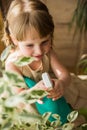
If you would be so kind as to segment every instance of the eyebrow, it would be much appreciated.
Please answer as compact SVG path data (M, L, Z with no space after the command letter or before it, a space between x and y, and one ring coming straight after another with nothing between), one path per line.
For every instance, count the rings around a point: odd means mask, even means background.
M50 38L46 39L40 42L40 44L41 44L48 41L49 39ZM26 43L26 46L36 44L34 43Z
M41 42L42 43L47 42L49 39L47 39Z

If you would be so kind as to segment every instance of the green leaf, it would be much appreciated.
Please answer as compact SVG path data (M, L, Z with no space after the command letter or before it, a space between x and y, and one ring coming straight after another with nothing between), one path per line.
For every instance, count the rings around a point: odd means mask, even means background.
M5 124L4 125L3 129L2 127L3 130L7 130L11 128L12 125L11 121L9 121Z
M27 112L29 113L25 112L22 112L20 115L20 119L24 122L25 122L29 123L27 122L31 123L42 122L42 118L41 115L32 113Z
M9 46L5 48L3 52L1 54L1 58L0 56L1 61L4 61L7 57L9 54L11 49L11 45L9 45Z
M82 108L78 110L78 112L79 114L84 116L87 122L87 108Z
M77 65L77 72L79 72L79 71L84 74L87 74L87 56L85 55L86 56L82 58Z
M67 116L67 120L70 122L71 122L75 121L78 116L78 111L73 111Z
M0 86L0 93L1 95L4 91L4 86Z
M33 98L36 98L34 97L38 98L38 99L43 97L47 95L47 92L43 90L33 90L30 92L30 96Z
M83 31L86 35L87 29L87 0L78 0L77 2L77 6L72 17L71 25L72 27L72 23L75 23L76 27L75 31L76 29L77 31L75 33L75 34L79 31L82 35Z
M60 120L60 116L57 114L52 114L52 117L58 120Z
M5 103L5 107L12 108L16 107L21 103L23 102L23 98L18 96L13 96L9 97L8 99L6 99Z
M37 100L42 98L46 96L47 94L48 93L43 90L32 90L27 93L27 91L22 94L23 93L19 94L23 97L24 97L25 101L26 102L30 104L35 103Z
M35 60L33 57L22 57L20 58L14 62L17 66L23 66L27 65L31 63Z
M36 98L37 97L33 98L30 96L27 97L29 98L25 98L25 102L31 104L35 103L35 101L36 103L38 99Z
M87 130L87 123L82 125L81 126L82 130Z
M56 120L51 122L51 126L55 128L60 127L61 129L61 124L63 123L59 120Z
M62 130L72 130L74 128L74 124L68 123L67 123L63 125Z
M51 115L51 112L47 112L42 115L44 125L46 123Z
M4 80L8 82L8 83L11 87L12 85L15 86L23 88L26 88L26 85L22 76L16 73L5 71L3 74L3 76ZM11 84L9 84L9 83L10 83Z

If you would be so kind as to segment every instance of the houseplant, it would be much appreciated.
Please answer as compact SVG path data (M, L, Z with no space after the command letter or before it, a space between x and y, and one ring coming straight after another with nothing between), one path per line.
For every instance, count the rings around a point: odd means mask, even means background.
M28 112L26 108L25 110L25 107L21 108L20 105L20 104L25 105L29 103L33 103L37 101L38 99L43 97L46 96L47 93L45 91L39 90L34 90L30 91L30 93L26 92L29 90L25 90L24 92L17 94L16 95L13 91L13 87L16 86L20 87L21 86L22 88L26 86L25 85L24 81L21 76L20 76L15 73L12 73L4 71L3 70L2 75L0 78L0 129L3 130L72 130L74 126L73 121L77 118L78 114L78 112L76 111L71 112L67 117L67 118L69 122L63 125L61 125L60 119L59 115L55 114L53 116L56 120L52 122L49 122L48 118L49 118L51 113L50 112L46 113L45 114L41 116L41 115Z
M77 118L78 114L78 112L76 111L72 111L67 117L67 118L69 122L63 125L61 125L60 117L56 113L52 115L55 119L55 121L51 122L48 120L51 114L50 112L46 113L43 115L42 116L38 114L31 113L26 109L25 108L28 103L30 104L35 102L39 99L42 98L47 95L47 92L42 90L37 90L31 89L31 91L26 90L18 94L14 93L13 91L14 86L16 86L20 87L25 88L25 85L24 80L22 77L15 73L4 71L3 70L0 80L0 109L0 129L3 130L15 130L13 129L20 130L59 130L57 129L64 130L72 130L74 126L73 121ZM16 65L20 65L21 66L27 64L28 64L34 59L30 58L28 58L24 57L16 61ZM10 46L6 48L1 55L1 61L4 61L5 59L8 55L11 48L11 46ZM21 103L24 107L21 109L20 105Z
M72 22L70 23L75 23L75 24L76 29L75 27L76 31L80 31L80 33L85 33L86 35L87 31L87 0L77 0L77 4L76 8L72 17Z
M77 4L76 8L72 17L71 26L72 28L73 23L75 25L74 38L77 34L78 33L79 33L81 38L81 36L85 36L83 37L85 40L86 42L87 36L87 0L77 0ZM77 65L77 71L76 69L77 75L79 75L77 74L85 76L86 78L85 80L87 80L87 57L87 53L84 54L83 53ZM85 108L83 108L79 110L80 113L85 116L85 117L87 121L87 108L83 109ZM87 129L86 125L84 129L86 130Z

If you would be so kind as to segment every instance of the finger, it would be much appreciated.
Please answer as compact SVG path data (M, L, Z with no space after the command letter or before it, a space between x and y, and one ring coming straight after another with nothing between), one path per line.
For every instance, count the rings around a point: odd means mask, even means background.
M54 89L53 88L49 89L51 88L46 88L46 91L49 93L53 93L54 91Z
M52 95L50 96L57 95L62 91L58 90L52 90L54 91L50 91L48 94L49 96Z
M52 98L53 101L57 100L63 96L61 95L59 96L58 96L54 98Z
M58 92L57 94L53 93L55 94L51 95L50 94L46 96L49 98L58 98L63 95L62 92Z
M41 100L37 100L37 103L42 104L43 104L43 101Z

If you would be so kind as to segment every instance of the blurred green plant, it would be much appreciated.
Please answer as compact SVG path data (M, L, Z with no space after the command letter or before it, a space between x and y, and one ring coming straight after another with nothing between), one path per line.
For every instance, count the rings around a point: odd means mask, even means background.
M22 109L19 107L21 102L22 103L26 105L27 103L31 104L35 102L39 99L45 97L47 93L45 91L41 90L34 90L34 89L30 91L26 90L24 90L24 92L17 94L13 92L13 87L17 86L20 87L25 88L26 86L22 77L17 74L3 71L2 77L0 79L0 129L3 130L38 130L58 130L56 129L65 130L72 130L74 126L73 121L77 118L78 114L78 112L76 111L71 112L67 117L67 118L69 122L63 125L61 125L60 119L59 115L55 114L53 114L53 116L56 120L52 122L49 121L49 118L51 114L50 112L46 113L43 115L42 116L37 114L31 113L23 108Z
M81 38L83 35L86 41L87 35L87 0L77 0L77 5L72 17L71 23L70 24L72 28L73 23L75 25L75 29L74 33L73 38L75 37L77 33L80 33L80 39L79 43L81 40ZM87 76L87 56L85 59L81 59L78 64L77 67L77 71L76 69L77 73L78 74L86 74Z
M61 123L59 115L56 114L56 113L52 115L55 120L56 121L51 122L50 123L49 118L51 114L50 112L43 114L42 116L37 114L31 113L24 107L20 110L20 107L19 107L21 103L25 105L25 106L28 104L32 104L36 102L37 100L42 98L47 95L47 92L42 90L29 89L25 90L22 92L18 94L14 93L13 89L16 85L16 87L26 88L26 86L23 78L19 75L15 73L4 71L2 72L2 76L0 79L0 129L3 130L40 130L72 130L74 126L74 125L73 121L77 118L78 114L78 112L76 111L74 111L67 116L68 123L67 123L63 125ZM21 57L20 59L15 62L15 64L19 66L23 66L23 65L31 63L33 59L31 58ZM6 48L1 55L1 58L2 62L6 59L10 51L11 47L10 46Z
M77 66L77 74L80 74L87 75L87 54L86 54L82 55L82 56Z
M77 3L77 5L72 18L72 23L71 21L72 25L75 21L76 28L76 32L79 31L82 33L84 32L85 34L87 31L87 0L78 0Z
M50 123L49 118L51 114L50 112L43 114L42 116L38 114L30 113L25 107L21 108L20 109L20 104L24 104L25 106L28 104L32 104L36 102L37 100L42 98L47 95L47 92L42 90L37 90L33 89L29 90L28 89L18 94L14 93L14 89L12 89L16 86L17 87L26 88L26 84L24 83L24 79L19 75L15 73L5 71L1 71L2 73L2 77L0 77L0 129L3 130L72 130L74 127L74 122L78 116L78 112L76 111L72 111L67 117L68 123L64 123L66 124L62 125L60 119L61 117L55 113L55 114L51 115L55 118L55 121L51 122ZM30 63L34 60L30 57L29 58L25 57L22 57L14 63L17 64L15 65L22 66ZM11 48L10 46L6 48L1 55L1 58L2 62L6 59L9 54ZM87 126L85 123L84 125L78 128L78 130L84 130ZM84 112L81 114L83 114Z

